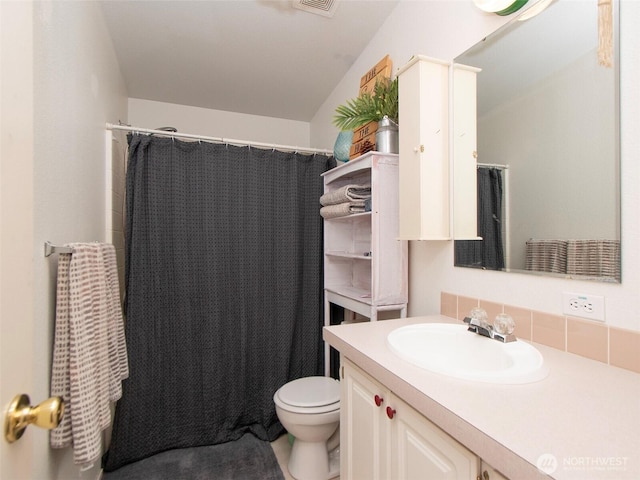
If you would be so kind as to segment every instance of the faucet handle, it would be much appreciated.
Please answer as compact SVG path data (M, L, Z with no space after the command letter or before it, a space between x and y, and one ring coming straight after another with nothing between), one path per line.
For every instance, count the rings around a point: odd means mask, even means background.
M515 328L515 323L513 319L509 314L501 313L496 316L493 327L496 332L504 335L508 335L512 334Z
M474 325L479 326L486 329L490 329L490 325L488 321L488 316L486 311L481 308L477 307L470 310L470 325Z

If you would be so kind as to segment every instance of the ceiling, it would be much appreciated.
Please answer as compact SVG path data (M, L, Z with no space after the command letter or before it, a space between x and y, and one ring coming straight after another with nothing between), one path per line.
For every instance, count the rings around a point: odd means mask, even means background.
M102 0L101 5L125 82L129 97L177 104L308 122L337 85L400 0L341 0L334 16L329 18L293 8L291 0L222 0L192 1L188 0L134 1Z

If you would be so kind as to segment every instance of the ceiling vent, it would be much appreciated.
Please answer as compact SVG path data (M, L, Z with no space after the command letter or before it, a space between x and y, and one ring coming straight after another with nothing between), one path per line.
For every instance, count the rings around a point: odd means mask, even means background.
M293 0L292 3L293 7L311 13L327 17L333 17L338 6L339 0Z

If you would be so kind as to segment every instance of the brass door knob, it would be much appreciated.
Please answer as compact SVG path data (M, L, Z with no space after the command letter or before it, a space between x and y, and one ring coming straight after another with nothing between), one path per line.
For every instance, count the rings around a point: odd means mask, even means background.
M60 397L52 397L42 402L34 407L31 406L29 396L22 394L15 397L7 410L5 417L5 438L7 442L12 443L21 438L24 431L28 425L33 424L41 428L48 429L52 429L58 426L64 414L64 400Z

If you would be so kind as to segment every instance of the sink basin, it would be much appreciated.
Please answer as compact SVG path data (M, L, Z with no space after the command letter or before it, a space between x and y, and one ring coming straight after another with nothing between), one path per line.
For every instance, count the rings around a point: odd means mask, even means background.
M392 352L400 358L417 366L433 372L461 379L500 384L521 384L539 381L547 376L548 370L541 354L535 347L521 340L505 343L467 331L467 325L439 323L426 323L405 326L394 330L387 336L387 342Z

